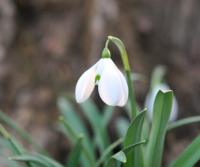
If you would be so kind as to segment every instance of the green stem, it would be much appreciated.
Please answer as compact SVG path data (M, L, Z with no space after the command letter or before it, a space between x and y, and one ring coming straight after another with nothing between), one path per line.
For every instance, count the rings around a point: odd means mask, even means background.
M106 48L108 45L109 41L112 41L118 48L120 52L121 57L126 74L127 81L128 85L129 93L129 98L131 110L131 118L134 119L137 113L137 109L135 97L133 83L131 79L131 70L128 58L128 55L126 51L125 47L123 43L120 39L117 38L112 36L108 36L108 40L106 42Z

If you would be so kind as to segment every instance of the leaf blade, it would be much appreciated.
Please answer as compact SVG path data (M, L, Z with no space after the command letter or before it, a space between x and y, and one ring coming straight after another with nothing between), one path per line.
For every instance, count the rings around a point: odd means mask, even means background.
M149 141L147 145L145 166L148 167L160 167L163 149L165 134L166 134L167 126L171 110L172 105L173 93L172 91L167 91L165 92L159 91L157 94L154 104L153 119L152 124L152 128L150 134Z
M88 100L85 102L80 104L81 108L82 108L83 112L87 118L93 129L94 135L95 133L95 138L97 145L99 147L101 154L104 151L109 144L109 140L107 134L106 128L104 127L103 122L104 119L100 112L92 100Z
M195 138L191 144L178 156L178 158L171 163L170 167L193 167L198 160L200 160L200 134L199 136Z
M85 162L92 167L94 166L95 162L95 155L91 153L87 146L87 142L84 140L83 141L83 152L84 152L83 156L84 160L88 160L86 161ZM60 117L60 121L69 133L69 134L72 138L72 139L76 141L78 138L78 137L80 134L78 134L77 134L67 121L62 117ZM83 135L85 134L81 134L82 135Z
M167 130L172 130L172 129L187 125L189 124L196 123L200 122L200 116L192 116L194 117L189 117L182 119L176 121L169 124Z
M143 141L138 142L128 146L128 147L125 148L111 156L108 160L107 163L104 164L104 167L115 167L115 163L119 162L123 163L127 163L127 154L132 151L137 147L141 145L142 144L146 143L146 140L141 140Z
M69 156L68 160L67 161L66 167L77 167L78 165L82 150L82 142L83 136L80 136L77 140L76 144Z
M126 136L124 140L124 147L128 147L134 143L136 143L140 141L141 139L143 124L145 114L146 110L145 108L142 112L140 112L132 122L127 131ZM134 149L135 150L127 154L127 163L123 165L125 166L124 167L140 166L141 167L143 166L143 162L142 151L141 147L138 147Z
M48 153L40 146L40 145L33 141L32 137L25 131L21 128L18 127L18 126L13 119L12 119L4 113L1 110L0 112L0 120L8 126L15 130L19 135L22 139L24 139L27 143L31 144L40 151L46 154Z

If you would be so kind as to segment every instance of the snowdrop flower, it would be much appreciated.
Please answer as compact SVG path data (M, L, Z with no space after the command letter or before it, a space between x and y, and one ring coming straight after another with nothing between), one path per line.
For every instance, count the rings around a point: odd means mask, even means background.
M128 88L126 80L122 73L120 71L109 56L102 58L95 64L83 73L79 79L76 85L75 92L76 101L79 103L83 102L88 99L94 89L95 85L99 86L98 87L98 91L101 98L107 105L116 106L123 106L126 104L128 97Z
M155 85L153 89L147 96L145 102L145 106L147 107L148 111L147 113L150 120L152 120L153 112L153 105L157 94L159 90L165 91L170 89L169 86L163 83L158 83L160 84ZM177 117L178 113L178 104L176 99L174 96L173 100L172 109L170 116L169 121L175 121Z

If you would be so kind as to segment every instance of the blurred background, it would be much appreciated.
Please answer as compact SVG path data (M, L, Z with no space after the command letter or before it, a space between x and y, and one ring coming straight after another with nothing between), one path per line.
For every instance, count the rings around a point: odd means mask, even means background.
M166 66L167 70L166 80L169 85L174 91L179 104L179 110L178 119L186 117L200 114L200 107L199 103L200 95L200 13L200 0L126 0L122 1L118 0L0 0L0 106L1 110L10 115L20 126L28 131L35 139L39 143L49 150L55 158L62 161L63 155L67 154L69 147L62 135L56 131L56 124L58 113L58 109L56 103L57 97L61 94L73 93L76 82L81 73L100 58L101 51L108 35L113 35L122 39L126 46L131 62L131 66L135 73L139 73L145 77L145 80L135 82L135 86L138 103L142 106L149 87L150 76L154 67L161 64ZM200 133L200 126L196 124L176 129L168 134L166 144L166 151L164 161L168 161L181 152L186 145L190 143L195 136ZM111 46L113 58L116 63L121 67L121 62L117 49ZM103 105L100 99L96 98L99 106Z

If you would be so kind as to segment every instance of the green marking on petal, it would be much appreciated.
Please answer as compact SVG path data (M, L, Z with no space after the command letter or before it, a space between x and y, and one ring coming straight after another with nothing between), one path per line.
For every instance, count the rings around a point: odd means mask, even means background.
M98 73L95 78L95 83L97 83L100 79L101 77Z

